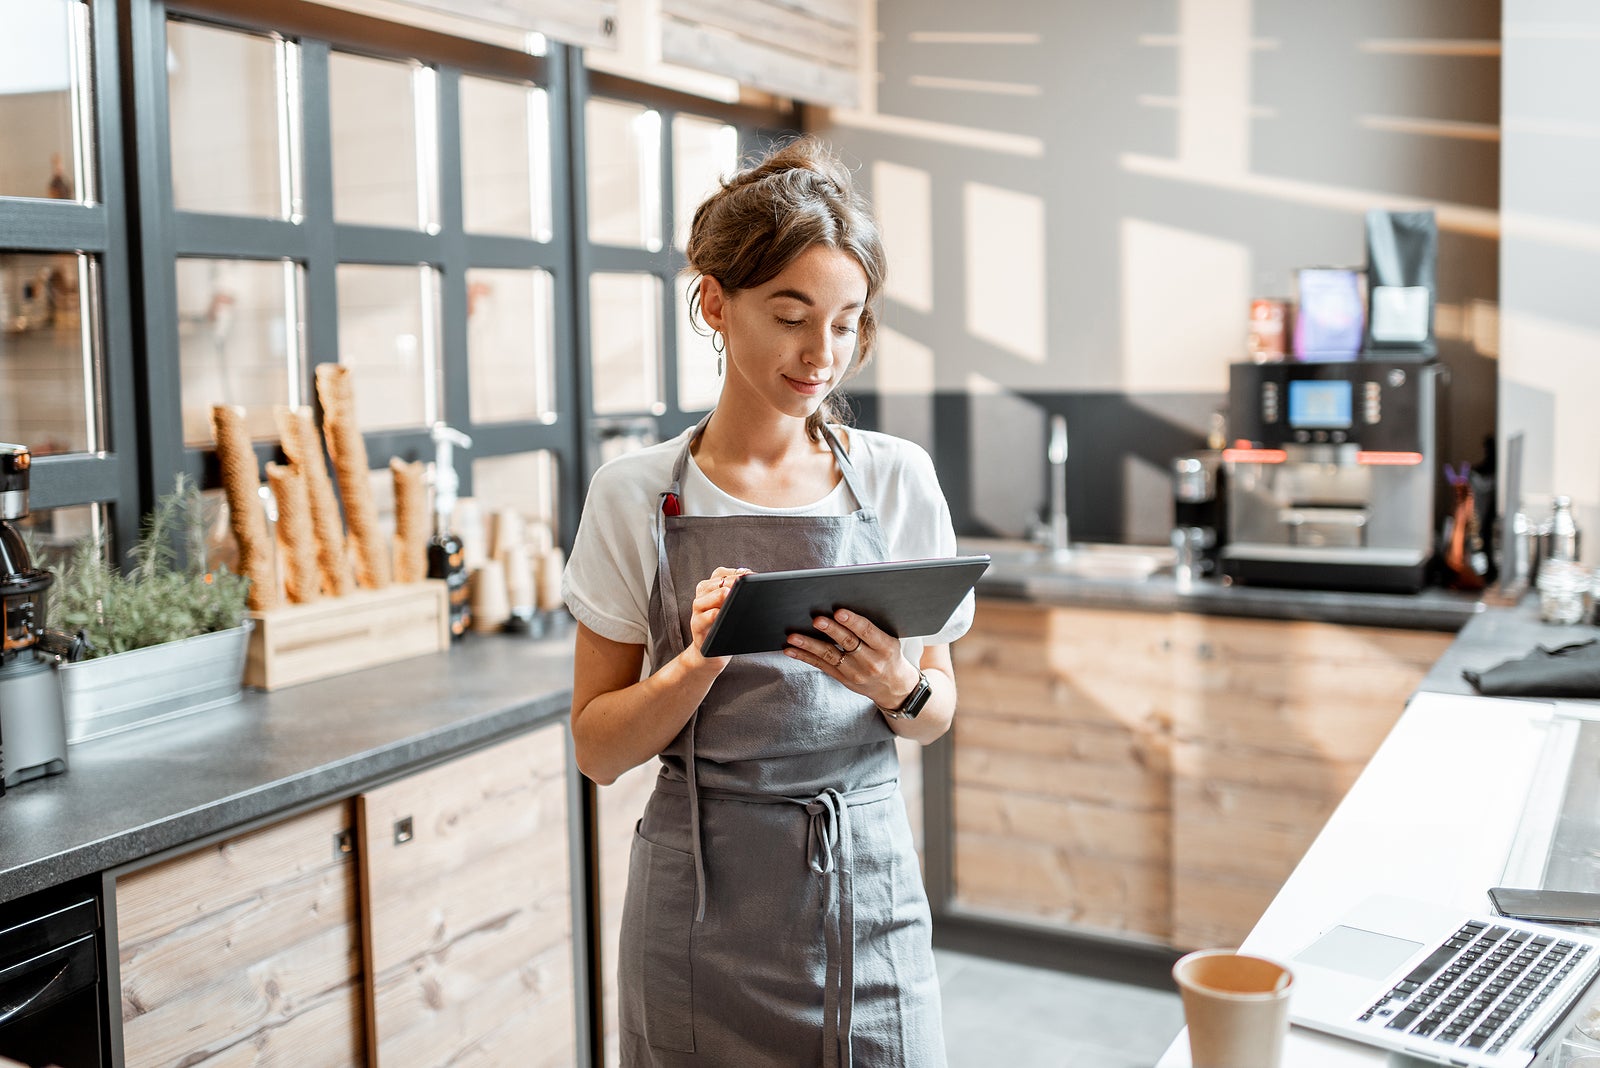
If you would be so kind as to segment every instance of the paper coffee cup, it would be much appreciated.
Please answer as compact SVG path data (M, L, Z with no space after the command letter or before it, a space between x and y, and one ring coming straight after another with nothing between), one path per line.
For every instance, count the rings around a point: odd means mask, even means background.
M1293 979L1288 969L1270 960L1223 949L1198 950L1183 957L1173 966L1173 977L1180 990L1188 1032L1193 1068L1280 1068L1288 1018L1288 1002Z

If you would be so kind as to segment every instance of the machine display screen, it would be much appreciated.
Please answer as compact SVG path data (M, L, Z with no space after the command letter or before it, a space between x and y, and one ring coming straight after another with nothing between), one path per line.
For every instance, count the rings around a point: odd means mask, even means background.
M1331 380L1291 380L1288 384L1288 422L1291 427L1347 428L1352 425L1353 384L1349 381Z

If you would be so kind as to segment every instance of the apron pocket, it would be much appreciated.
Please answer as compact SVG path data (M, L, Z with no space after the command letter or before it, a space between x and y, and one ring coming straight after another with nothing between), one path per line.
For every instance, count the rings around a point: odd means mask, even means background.
M652 1047L683 1052L694 1052L690 949L695 902L695 875L692 855L652 843L636 831L633 839L628 883L623 913L620 988L635 997L642 1012L643 1035ZM624 1012L624 1023L631 1014Z

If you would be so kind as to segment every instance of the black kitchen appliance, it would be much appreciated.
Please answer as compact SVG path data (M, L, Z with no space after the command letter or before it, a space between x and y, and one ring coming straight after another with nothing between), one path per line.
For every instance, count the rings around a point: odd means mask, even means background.
M54 580L50 572L34 567L25 541L13 523L27 515L31 453L26 445L0 443L0 633L4 639L0 652L0 796L6 786L66 771L66 738L61 694L51 655L45 655L47 644L70 651L73 645L69 638L63 647L55 635L47 638L45 594Z
M1238 582L1311 588L1414 592L1422 587L1434 549L1438 452L1436 414L1445 372L1439 364L1371 358L1338 362L1253 364L1237 363L1230 367L1230 446L1225 452L1228 540L1221 554L1222 572Z
M52 1065L61 1068L96 1068L108 1062L101 1022L105 1015L99 898L92 888L79 883L35 894L0 906L0 1056L30 1066Z
M1172 463L1174 510L1173 545L1177 553L1177 574L1182 578L1218 577L1220 554L1227 541L1225 479L1221 450L1206 449L1175 458Z

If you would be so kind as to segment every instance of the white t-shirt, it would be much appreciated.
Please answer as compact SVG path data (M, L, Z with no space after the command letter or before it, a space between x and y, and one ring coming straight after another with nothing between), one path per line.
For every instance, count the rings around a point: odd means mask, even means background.
M591 481L575 544L563 578L562 595L575 618L597 634L617 642L648 645L648 605L656 574L655 516L660 494L670 486L672 468L692 429L671 440L618 457L602 466ZM930 456L916 444L885 434L852 428L848 432L849 453L864 499L860 504L876 512L891 561L954 556L957 541ZM680 506L686 515L844 515L856 507L842 478L819 502L795 508L768 508L745 502L722 491L703 474L691 455L684 471ZM938 636L902 642L907 656L916 663L923 643L950 643L967 631L973 616L973 598L970 593Z

